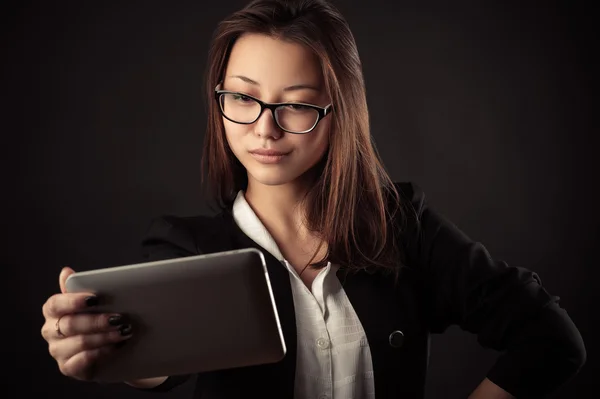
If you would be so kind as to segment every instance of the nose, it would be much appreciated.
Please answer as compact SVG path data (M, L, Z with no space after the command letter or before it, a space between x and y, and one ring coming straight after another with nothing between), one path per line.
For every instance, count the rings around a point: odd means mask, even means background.
M280 138L283 132L281 130L277 125L275 121L274 116L272 111L268 109L264 109L262 113L254 124L254 133L258 136L262 138L269 138L276 139Z

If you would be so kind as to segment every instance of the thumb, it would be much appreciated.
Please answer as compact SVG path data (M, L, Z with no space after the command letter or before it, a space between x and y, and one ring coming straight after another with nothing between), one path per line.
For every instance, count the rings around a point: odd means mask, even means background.
M59 278L59 282L61 293L65 293L67 292L66 287L66 281L69 275L70 275L76 272L71 268L69 267L63 267L63 268L60 273Z

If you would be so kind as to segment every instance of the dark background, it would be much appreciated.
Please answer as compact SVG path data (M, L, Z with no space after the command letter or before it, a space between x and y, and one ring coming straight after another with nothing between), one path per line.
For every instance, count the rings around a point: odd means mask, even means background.
M245 3L240 1L142 1L66 2L21 1L4 8L2 28L2 112L3 232L2 269L4 277L2 331L3 387L15 387L19 397L32 393L56 393L60 398L151 397L124 386L103 386L71 380L61 375L40 334L43 301L58 290L58 273L63 265L85 270L141 261L140 240L152 217L166 213L186 215L210 212L200 190L200 158L205 120L202 80L210 36L219 20ZM598 275L596 249L600 234L598 208L597 119L592 116L593 35L591 8L570 1L529 3L443 1L391 4L381 0L337 2L353 29L364 65L373 132L383 160L395 180L413 180L422 186L433 205L472 237L484 243L493 256L538 272L548 290L559 297L580 329L588 348L588 362L580 374L559 394L558 398L583 398L585 388L593 388L598 341L592 328L598 320L593 281ZM453 328L443 335L433 337L428 398L464 398L480 382L496 355L477 346L474 337ZM166 397L184 397L189 385Z

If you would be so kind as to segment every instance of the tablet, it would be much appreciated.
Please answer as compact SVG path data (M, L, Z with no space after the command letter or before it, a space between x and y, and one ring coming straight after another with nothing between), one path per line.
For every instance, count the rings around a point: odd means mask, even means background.
M92 292L98 295L101 303L95 312L113 312L122 314L129 319L133 327L133 336L110 356L98 363L93 379L100 382L119 382L143 378L187 374L279 362L285 356L286 348L263 254L255 248L238 250L135 264L74 273L67 278L66 287L68 292Z

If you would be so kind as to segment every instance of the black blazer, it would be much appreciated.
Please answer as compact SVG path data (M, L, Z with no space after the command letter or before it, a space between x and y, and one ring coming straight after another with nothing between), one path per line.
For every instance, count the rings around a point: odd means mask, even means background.
M488 378L518 398L545 398L573 377L585 362L586 353L581 336L566 312L558 304L559 298L548 293L535 273L491 258L484 246L468 237L450 222L428 206L423 191L414 183L396 183L406 205L416 210L416 216L408 219L400 239L406 258L404 267L396 286L392 277L379 272L363 271L346 275L341 269L338 276L363 326L370 345L374 370L375 392L378 399L423 399L428 362L430 333L442 333L451 324L473 333L482 346L500 351L497 361L488 374ZM157 260L250 247L258 248L264 253L288 351L284 360L275 364L198 374L194 398L214 399L249 397L274 398L293 398L293 391L296 357L296 331L294 309L288 271L272 256L248 237L237 227L229 210L214 216L180 217L169 215L154 219L142 243L146 260ZM190 376L173 376L153 391L169 390Z

